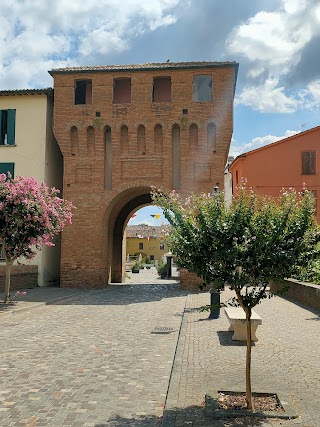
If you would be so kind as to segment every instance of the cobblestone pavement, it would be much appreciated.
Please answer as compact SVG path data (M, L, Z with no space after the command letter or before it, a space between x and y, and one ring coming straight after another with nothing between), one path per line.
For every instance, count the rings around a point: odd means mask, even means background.
M50 305L27 311L22 311L14 316L0 315L1 358L0 373L0 427L7 427L53 427L152 426L159 425L165 402L186 296L173 280L164 283L115 285L102 290L90 291Z
M203 411L205 394L214 390L231 390L244 389L245 377L245 345L232 341L224 313L219 319L207 320L208 313L199 313L198 308L209 302L209 293L186 294L178 289L177 280L160 280L154 268L129 275L126 284L113 285L104 290L82 293L76 290L42 289L28 291L27 298L7 311L55 300L52 305L40 306L35 310L16 311L15 316L0 314L1 363L0 404L0 427L78 427L142 427L146 426L181 427L281 427L320 427L320 366L319 362L320 332L320 315L280 298L265 301L255 309L264 321L257 331L258 341L252 349L252 379L254 391L283 392L299 414L296 420L251 420L247 418L232 420L214 420L206 418ZM230 297L230 290L222 293L222 301ZM164 405L166 410L162 420Z
M203 408L205 394L213 390L245 390L245 345L231 340L232 333L228 331L228 322L223 312L219 319L205 320L209 314L199 312L196 308L209 303L208 293L190 294L188 297L167 400L164 426L187 427L213 426L220 427L257 426L262 427L281 426L320 427L320 365L319 361L320 337L320 319L319 314L303 308L279 297L264 301L254 309L263 318L263 324L257 328L258 342L252 347L252 377L253 391L284 392L300 416L294 420L251 421L246 418L234 420L209 420L204 417ZM222 300L227 300L232 294L229 290L222 293Z

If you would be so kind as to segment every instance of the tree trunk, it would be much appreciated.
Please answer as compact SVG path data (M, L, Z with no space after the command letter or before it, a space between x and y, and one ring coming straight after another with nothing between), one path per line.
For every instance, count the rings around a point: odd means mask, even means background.
M246 318L247 341L246 346L246 396L247 408L252 411L254 409L252 401L251 377L251 346L252 348L251 339L251 308L245 308Z
M12 261L8 261L7 259L6 264L6 268L5 287L5 294L4 303L7 304L10 302L10 291L11 275L11 271L13 263Z

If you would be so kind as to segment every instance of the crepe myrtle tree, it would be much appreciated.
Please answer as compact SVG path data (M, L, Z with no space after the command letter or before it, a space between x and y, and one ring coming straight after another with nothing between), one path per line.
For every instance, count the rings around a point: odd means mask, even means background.
M152 196L154 203L162 208L171 228L165 239L175 256L177 265L197 274L203 280L205 285L210 285L214 288L220 288L227 284L236 295L227 302L231 305L243 307L246 317L247 344L246 351L246 393L247 409L253 410L251 383L251 310L264 299L270 297L268 287L270 280L281 280L294 274L300 266L304 265L319 254L320 230L314 218L314 200L311 192L305 191L298 193L293 189L285 190L276 198L256 194L252 189L247 189L243 183L238 194L229 206L224 202L224 194L194 194L184 199L174 192L168 193L164 191L153 189Z
M55 235L61 232L67 223L71 223L72 213L71 211L73 207L71 203L58 197L59 190L53 188L49 189L44 183L38 184L34 178L25 178L20 176L14 179L11 175L0 174L0 241L6 264L5 293L4 303L9 303L10 299L10 282L12 266L15 260L21 257L24 257L30 260L35 256L37 250L41 250L43 245L50 246L54 246L52 239Z

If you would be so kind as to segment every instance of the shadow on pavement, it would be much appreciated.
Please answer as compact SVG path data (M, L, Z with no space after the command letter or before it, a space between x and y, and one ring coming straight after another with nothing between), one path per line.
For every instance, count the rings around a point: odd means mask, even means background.
M246 346L246 342L232 340L233 332L231 331L217 331L217 333L220 343L220 345L225 346ZM253 343L252 341L252 347L256 346L255 345L254 341Z
M0 303L0 313L8 312L27 308L40 303L49 305L90 305L94 306L103 305L124 305L137 304L146 302L159 301L166 298L170 298L187 295L186 291L180 290L179 283L167 280L165 283L149 284L111 284L102 289L86 290L86 289L50 287L40 287L26 290L26 296L19 296L11 303L7 305ZM0 292L0 300L3 300L3 294Z
M190 406L183 409L174 409L165 411L164 417L159 417L148 415L135 416L126 418L126 417L115 415L111 417L105 422L94 424L94 427L176 427L180 426L209 427L269 427L270 425L265 418L249 417L251 416L243 417L218 419L214 419L205 416L203 407L199 406ZM282 426L287 425L282 421Z

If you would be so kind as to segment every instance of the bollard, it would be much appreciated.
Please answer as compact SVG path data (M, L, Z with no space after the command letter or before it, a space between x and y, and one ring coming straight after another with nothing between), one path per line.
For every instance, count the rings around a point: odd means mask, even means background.
M172 276L172 260L173 254L170 252L169 252L165 254L167 261L167 273L166 277L169 278Z
M210 294L210 305L211 305L210 309L210 313L208 319L216 319L220 317L220 290L219 290L212 288L209 290Z

